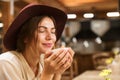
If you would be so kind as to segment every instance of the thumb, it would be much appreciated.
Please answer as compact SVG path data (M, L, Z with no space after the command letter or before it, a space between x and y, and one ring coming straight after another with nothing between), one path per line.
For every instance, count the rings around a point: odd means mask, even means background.
M51 57L52 51L49 51L45 53L45 58L48 58L50 55Z

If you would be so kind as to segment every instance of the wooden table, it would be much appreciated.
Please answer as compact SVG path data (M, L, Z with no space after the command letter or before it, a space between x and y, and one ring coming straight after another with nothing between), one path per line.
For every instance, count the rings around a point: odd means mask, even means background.
M79 75L72 79L75 80L105 80L103 77L99 76L100 71L93 70L91 71L86 71ZM110 80L120 80L120 74L118 75L112 74L108 77L112 79Z

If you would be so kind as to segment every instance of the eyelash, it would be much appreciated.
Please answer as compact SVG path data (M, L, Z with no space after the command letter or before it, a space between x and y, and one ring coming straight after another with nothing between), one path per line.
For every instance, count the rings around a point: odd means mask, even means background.
M44 33L46 31L44 30L39 30L40 33ZM55 31L53 32L51 31L52 35L53 34L57 33Z
M50 33L55 34L57 32L52 32Z
M44 31L39 31L40 33L44 33Z

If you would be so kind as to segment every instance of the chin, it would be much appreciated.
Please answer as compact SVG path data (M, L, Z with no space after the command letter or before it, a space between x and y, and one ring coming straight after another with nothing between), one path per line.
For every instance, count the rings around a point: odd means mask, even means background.
M48 51L52 50L52 48L47 48L49 49L42 49L42 51L39 51L44 54Z
M45 46L43 45L39 47L39 51L42 53L46 53L48 51L52 50L54 46L53 45L49 46Z

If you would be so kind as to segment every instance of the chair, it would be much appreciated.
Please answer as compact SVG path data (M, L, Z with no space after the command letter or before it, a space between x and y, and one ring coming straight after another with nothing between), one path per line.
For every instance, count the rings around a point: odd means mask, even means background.
M106 62L107 59L111 57L112 57L111 53L107 52L103 52L99 53L93 54L93 56L92 56L94 68L97 70L101 70L106 68L108 64Z
M77 61L74 57L73 62L69 69L68 69L64 72L62 76L62 80L72 80L73 78L74 77L78 75L78 66Z

